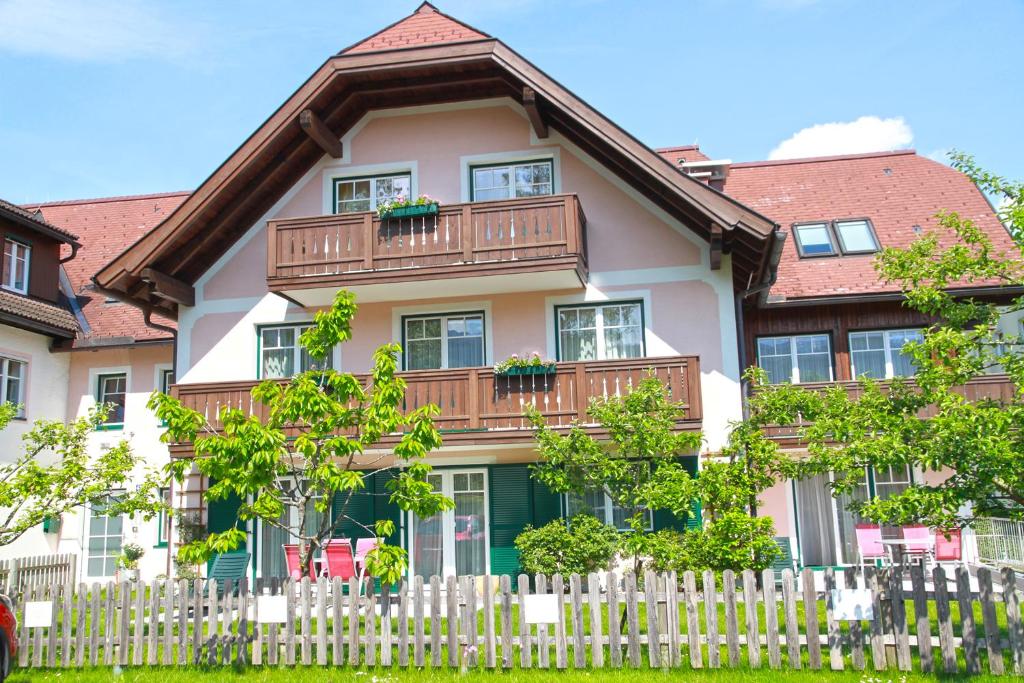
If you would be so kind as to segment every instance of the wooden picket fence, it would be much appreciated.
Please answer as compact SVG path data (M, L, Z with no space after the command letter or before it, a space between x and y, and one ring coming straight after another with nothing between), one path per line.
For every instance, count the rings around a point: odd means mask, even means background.
M919 671L1024 673L1024 637L1019 596L1011 570L977 569L977 592L972 592L969 572L961 566L949 578L942 567L935 568L926 585L926 572L917 566L910 573L908 590L903 570L846 569L845 584L869 589L873 620L840 622L832 606L837 577L832 569L824 571L824 590L817 589L812 571L722 573L646 574L639 585L634 575L519 576L514 590L511 577L432 577L426 585L421 578L361 595L356 579L289 582L253 593L245 580L238 586L166 581L138 584L54 585L32 589L19 611L29 602L37 620L41 607L48 625L32 626L21 620L19 660L22 667L60 667L207 664L481 668L695 668L748 667ZM546 594L554 620L539 624L534 610L532 594ZM287 607L271 618L271 593L279 594L274 611Z
M40 585L48 586L54 583L63 584L73 582L76 577L77 557L75 553L65 553L34 556L19 557L8 559L0 559L0 591L17 598L27 589Z

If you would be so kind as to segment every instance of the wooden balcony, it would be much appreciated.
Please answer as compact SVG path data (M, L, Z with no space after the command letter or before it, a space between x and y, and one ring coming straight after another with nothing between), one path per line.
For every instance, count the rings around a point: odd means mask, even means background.
M268 221L268 288L307 306L328 305L339 287L353 290L361 302L514 292L582 288L587 280L586 220L577 195L566 194L509 200L443 205L436 216L382 220L370 212Z
M520 443L533 441L532 429L522 415L527 405L535 406L551 425L566 427L575 419L587 424L586 409L591 398L624 394L651 371L669 387L673 400L686 404L686 418L678 423L681 430L700 429L702 417L699 359L693 355L607 361L558 363L554 375L495 376L491 367L401 372L407 384L405 410L411 410L429 403L439 405L441 413L434 422L442 432L445 445ZM265 407L252 401L251 392L257 381L239 381L204 384L178 384L172 386L171 393L189 407L203 414L215 429L220 429L219 411L226 406L265 417ZM186 455L189 449L186 443L171 448L176 455ZM393 445L399 435L391 435L382 445ZM369 382L369 375L357 375L365 382Z
M1013 397L1015 387L1006 374L993 374L974 378L965 385L957 388L957 392L963 395L970 401L986 399L1009 402ZM800 443L797 433L798 429L810 423L799 420L796 424L769 428L768 432L773 438L785 443L795 445ZM809 383L798 385L804 388L822 391L836 385L844 387L851 397L858 398L863 392L860 383L855 381L847 381L832 383ZM921 417L926 418L935 414L934 409L930 407L922 411Z

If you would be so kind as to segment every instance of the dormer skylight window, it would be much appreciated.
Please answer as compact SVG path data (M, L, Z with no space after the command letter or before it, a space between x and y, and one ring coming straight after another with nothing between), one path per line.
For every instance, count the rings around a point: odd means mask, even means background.
M803 257L836 256L837 251L832 239L828 224L823 222L793 226L799 255Z
M879 244L870 221L866 219L846 219L831 221L800 224L792 226L798 253L803 258L809 258L826 256L870 254L879 251Z
M878 244L869 221L865 220L846 220L842 221L835 221L834 225L844 254L852 254L873 253L878 251Z

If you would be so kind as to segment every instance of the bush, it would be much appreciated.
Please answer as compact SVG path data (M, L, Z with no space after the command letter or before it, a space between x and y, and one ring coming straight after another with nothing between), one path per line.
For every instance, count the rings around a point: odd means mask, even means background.
M722 514L703 529L685 534L681 554L690 569L711 569L717 571L728 569L739 571L746 569L760 570L769 567L780 553L774 539L775 529L770 517L751 517L744 511L733 510Z
M579 514L567 522L561 519L555 520L539 528L528 526L516 538L515 545L519 552L523 571L529 574L586 574L590 572L607 570L619 547L620 537L616 529L587 514Z
M640 554L646 558L645 568L658 572L676 571L678 573L694 568L686 542L687 537L695 532L684 533L671 529L665 529L652 533L643 535L637 539L640 549Z

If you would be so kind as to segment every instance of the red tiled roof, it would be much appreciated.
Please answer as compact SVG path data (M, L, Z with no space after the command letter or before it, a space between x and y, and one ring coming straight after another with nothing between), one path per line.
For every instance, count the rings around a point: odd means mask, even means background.
M150 341L171 338L168 333L145 326L141 310L128 304L106 302L106 297L92 290L91 276L163 220L188 196L187 192L51 202L27 207L31 210L41 209L46 220L80 235L82 246L75 258L63 265L89 327L80 342L108 338L130 338L136 341ZM156 318L155 322L174 327L174 321Z
M486 39L491 37L441 12L428 2L424 2L413 14L389 26L361 41L343 50L341 54L408 48L438 43L447 43Z
M678 147L656 148L655 151L669 162L676 166L684 161L687 162L694 162L709 161L712 159L701 151L698 145L676 146Z
M51 235L64 242L77 242L78 236L49 223L40 215L36 211L31 211L1 199L0 200L0 215L6 213L15 217L15 220L21 219L36 226L37 230L48 231L57 235Z
M966 176L947 166L907 150L903 151L788 160L733 163L723 189L741 202L778 222L790 235L785 246L771 298L784 297L788 300L814 297L897 292L899 287L881 282L873 266L873 254L800 259L792 232L792 223L869 217L882 247L907 246L922 234L939 227L935 215L941 210L955 211L987 232L996 249L1013 253L1014 243L985 198Z
M60 305L22 295L0 290L0 314L6 313L16 317L34 321L65 332L67 337L73 337L79 328L76 317L68 310Z

